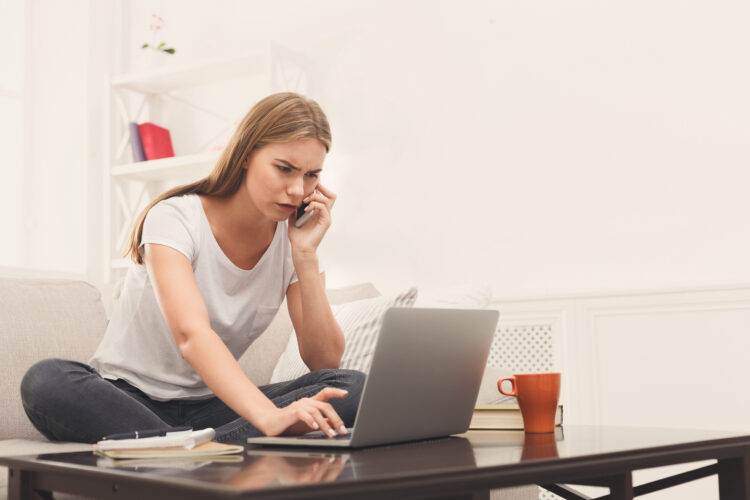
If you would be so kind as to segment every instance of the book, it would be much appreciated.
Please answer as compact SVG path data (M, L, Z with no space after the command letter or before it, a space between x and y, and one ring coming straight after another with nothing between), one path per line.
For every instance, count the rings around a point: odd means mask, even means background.
M519 406L516 404L504 403L506 404L481 404L475 406L469 428L474 430L479 429L505 429L510 430L519 429L523 429L523 418ZM558 405L555 417L555 426L561 426L563 422L563 405Z
M564 427L560 426L555 428L554 433L530 433L518 432L519 429L475 429L455 436L467 438L474 448L483 447L487 448L512 445L515 446L522 446L536 440L545 440L564 441ZM538 439L534 436L540 436ZM542 437L544 436L553 436L551 437Z
M174 153L169 130L149 122L138 125L140 137L146 160L154 160L162 158L173 157Z
M244 449L244 445L232 445L208 441L188 449L183 447L175 447L163 448L159 447L145 448L117 449L101 449L98 443L94 445L94 453L114 460L133 459L147 459L152 460L157 458L168 459L188 459L207 460L213 457L241 453ZM141 440L151 439L145 438Z
M138 162L145 161L146 159L140 135L138 123L132 122L129 125L130 136L129 141L131 146L133 161Z
M152 437L145 437L125 439L106 439L100 440L97 444L97 449L104 451L107 450L118 450L145 449L158 448L162 449L167 448L191 449L198 445L211 441L215 436L215 432L213 428L206 428L204 429L195 431L191 429L177 431L167 432L162 435L155 435Z
M215 463L240 463L244 461L244 456L240 454L217 455L194 457L150 457L131 459L116 459L99 454L100 458L97 459L97 467L103 467L114 468L125 467L134 468L142 470L147 469L177 469L186 471L190 471Z

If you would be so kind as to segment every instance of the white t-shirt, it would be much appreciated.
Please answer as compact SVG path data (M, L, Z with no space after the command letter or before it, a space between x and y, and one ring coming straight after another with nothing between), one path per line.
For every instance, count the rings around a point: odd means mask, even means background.
M198 195L193 194L162 200L150 210L144 222L140 251L146 243L166 245L184 254L190 260L197 283L208 311L211 327L220 337L235 357L239 358L270 323L284 299L288 286L297 281L285 222L278 222L272 242L254 268L246 271L233 264L223 252L214 237ZM212 392L194 370L181 356L156 300L153 288L144 265L132 264L127 273L121 296L116 304L104 337L89 364L107 379L123 379L156 400L183 399L199 399L212 396Z

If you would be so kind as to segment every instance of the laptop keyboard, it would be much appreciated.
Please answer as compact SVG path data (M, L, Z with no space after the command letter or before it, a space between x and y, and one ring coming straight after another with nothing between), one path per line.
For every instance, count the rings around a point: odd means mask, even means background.
M338 435L334 437L329 437L323 434L306 435L298 436L299 439L318 439L335 440L350 439L352 435L351 431L343 435Z

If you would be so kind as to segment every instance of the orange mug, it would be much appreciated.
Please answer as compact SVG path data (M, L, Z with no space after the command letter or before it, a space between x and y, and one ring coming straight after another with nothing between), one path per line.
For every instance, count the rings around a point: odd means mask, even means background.
M543 433L554 432L555 422L555 416L557 408L560 390L561 373L530 373L528 374L515 374L511 377L499 379L497 383L498 389L504 395L516 397L520 408L524 424L524 431L532 433ZM507 393L502 387L503 381L509 381L512 389Z

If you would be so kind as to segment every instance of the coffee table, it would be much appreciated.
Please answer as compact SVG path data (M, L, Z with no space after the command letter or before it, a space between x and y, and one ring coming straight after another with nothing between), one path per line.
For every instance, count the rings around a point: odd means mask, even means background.
M0 458L0 463L9 467L9 499L45 498L50 490L101 498L247 498L270 499L336 498L488 498L490 489L532 484L538 484L567 499L587 499L568 485L581 484L609 487L611 499L626 499L717 473L721 500L750 500L750 435L718 431L573 426L567 425L552 434L541 435L525 434L521 431L472 431L457 437L349 451L262 448L246 446L245 453L235 458L238 462L191 462L115 464L87 452ZM633 486L632 470L714 459L713 464L644 485Z

